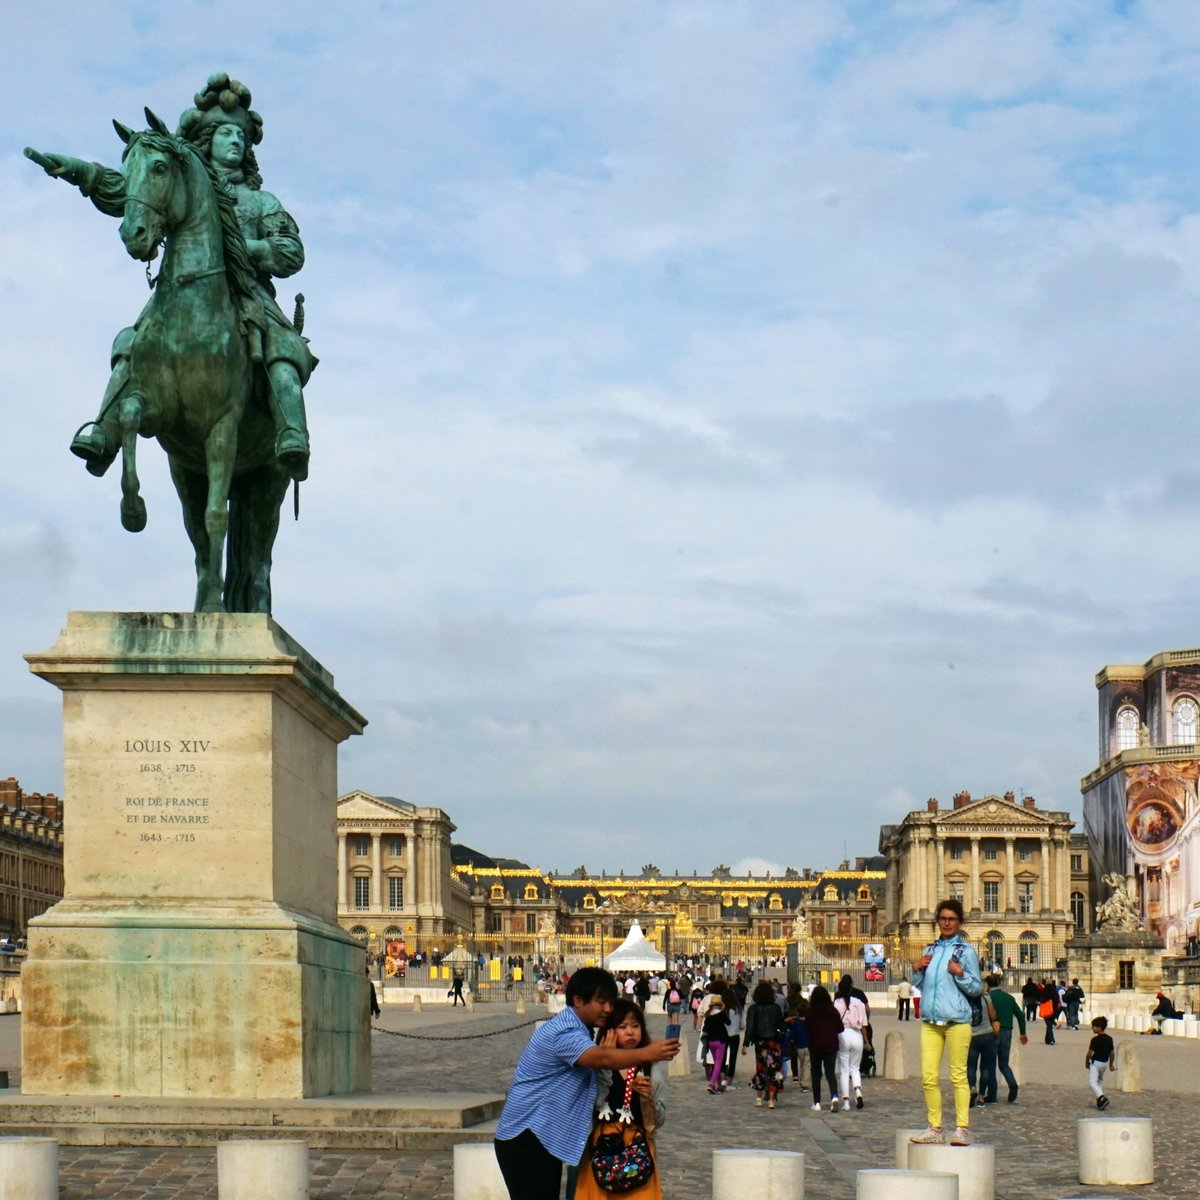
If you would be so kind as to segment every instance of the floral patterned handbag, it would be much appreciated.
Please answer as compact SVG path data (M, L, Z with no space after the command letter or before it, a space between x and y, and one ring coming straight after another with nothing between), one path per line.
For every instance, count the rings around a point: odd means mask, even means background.
M622 1125L616 1122L602 1126L596 1138L591 1161L593 1175L599 1187L607 1192L620 1194L634 1190L651 1179L655 1171L655 1165L644 1132L638 1126Z

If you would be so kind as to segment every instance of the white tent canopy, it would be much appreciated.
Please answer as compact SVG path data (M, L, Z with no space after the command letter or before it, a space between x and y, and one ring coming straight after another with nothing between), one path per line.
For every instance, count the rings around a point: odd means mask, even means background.
M646 939L639 924L635 921L623 943L604 959L604 966L611 971L662 971L666 964L665 956L654 948Z

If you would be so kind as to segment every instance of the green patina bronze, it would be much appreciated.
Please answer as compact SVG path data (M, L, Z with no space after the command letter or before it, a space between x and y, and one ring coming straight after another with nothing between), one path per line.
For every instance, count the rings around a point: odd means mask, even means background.
M309 448L302 389L316 363L303 336L302 296L293 321L286 318L275 299L272 277L289 277L303 266L304 254L296 225L274 196L262 189L253 148L262 138L262 118L250 109L250 91L223 73L211 76L173 133L147 108L148 130L136 133L114 121L125 148L120 171L60 154L24 151L50 175L73 183L103 213L121 218L120 235L129 255L150 264L164 245L163 261L149 301L133 326L121 331L113 344L111 376L97 418L82 425L70 445L92 474L102 475L121 452L121 524L134 533L144 528L147 518L136 469L136 437L155 437L166 451L197 566L196 612L271 612L270 567L281 507L290 483L307 477Z

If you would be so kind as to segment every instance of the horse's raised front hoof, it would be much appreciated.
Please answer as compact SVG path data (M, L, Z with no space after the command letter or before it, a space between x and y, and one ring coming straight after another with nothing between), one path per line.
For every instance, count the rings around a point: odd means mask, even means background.
M143 531L147 523L147 510L144 500L139 496L123 497L121 504L121 523L126 530L134 533Z

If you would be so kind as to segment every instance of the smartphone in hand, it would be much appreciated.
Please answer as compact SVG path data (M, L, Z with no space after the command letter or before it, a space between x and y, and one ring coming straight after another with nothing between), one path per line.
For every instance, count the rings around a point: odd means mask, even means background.
M679 1039L681 1030L681 1023L673 1022L667 1024L664 1037L667 1039Z

